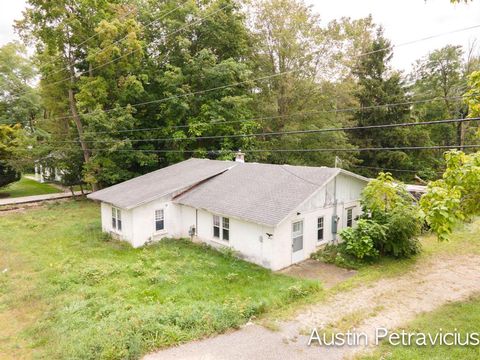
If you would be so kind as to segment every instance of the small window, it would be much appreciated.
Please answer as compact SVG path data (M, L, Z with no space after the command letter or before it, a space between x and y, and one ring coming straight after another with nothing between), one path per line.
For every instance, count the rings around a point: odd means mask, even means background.
M347 227L352 227L353 225L353 208L349 208L351 209L347 209L347 221L346 223Z
M159 231L164 230L164 210L162 209L160 210L156 210L155 213L155 231Z
M324 238L324 217L319 217L317 220L317 239L318 241L322 241Z
M122 230L122 226L121 211L118 209L114 207L112 207L112 228L120 231Z
M213 235L215 238L219 238L220 236L220 220L219 216L214 215L213 218Z
M222 218L222 229L223 227L222 236L223 240L228 241L229 241L229 218L224 218L226 217Z
M112 228L115 229L117 228L116 215L116 208L113 208L112 206Z

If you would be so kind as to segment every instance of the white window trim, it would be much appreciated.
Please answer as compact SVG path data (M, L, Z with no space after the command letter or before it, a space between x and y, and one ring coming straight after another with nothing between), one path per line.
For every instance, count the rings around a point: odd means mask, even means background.
M124 224L122 214L122 210L116 207L112 206L111 220L115 219L115 228L113 225L113 220L111 223L112 231L117 233L121 233L123 230ZM118 222L119 218L121 223L121 229L118 228ZM120 214L120 218L118 216L118 214Z
M354 215L353 210L357 207L355 206L351 206L345 209L346 212L345 215L345 227L353 227L354 225ZM352 215L351 218L351 226L348 226L348 212L351 210Z
M323 216L317 216L317 232L316 230L317 243L321 243L325 241L325 216L321 215ZM318 232L321 228L322 230L322 239L318 239ZM318 222L321 217L322 221L322 227L320 228L318 224Z
M153 220L154 233L157 234L163 234L167 232L166 230L165 213L165 209L163 208L158 209L154 210L154 217L153 215L154 221ZM157 222L156 216L156 212L158 211L162 211L163 213L163 229L159 230L156 230L156 220Z
M231 222L229 217L224 217L220 215L216 214L212 214L212 239L213 241L224 245L226 244L230 244L231 234ZM224 231L223 222L223 218L228 219L228 225L229 239L227 240L226 241L223 237L223 229ZM219 222L219 237L214 236L214 218L218 216Z

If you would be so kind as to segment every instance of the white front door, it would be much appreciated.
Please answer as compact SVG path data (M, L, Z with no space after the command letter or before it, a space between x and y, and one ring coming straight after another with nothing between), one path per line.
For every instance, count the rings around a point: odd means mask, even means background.
M304 260L303 237L303 220L292 223L292 263L296 263Z

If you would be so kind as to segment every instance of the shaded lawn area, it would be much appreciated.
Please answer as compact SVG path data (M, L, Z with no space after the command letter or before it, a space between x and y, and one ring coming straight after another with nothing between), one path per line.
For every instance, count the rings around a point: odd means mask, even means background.
M405 328L405 332L414 332L429 333L433 336L442 329L442 333L454 332L455 328L462 335L461 342L465 341L466 333L480 333L480 294L468 301L455 303L446 305L431 313L422 314ZM438 360L453 359L476 360L480 359L480 346L437 346L393 346L386 342L382 342L380 347L373 355L362 357L363 360L383 359L402 360ZM447 338L447 341L452 341L452 338Z
M89 201L72 201L63 203L55 203L21 213L6 214L0 217L0 335L0 358L36 357L40 358L111 359L138 358L148 351L225 331L245 323L250 318L318 295L322 292L317 282L295 279L272 272L203 246L180 240L169 240L141 249L133 249L127 244L109 240L100 231L99 206Z
M49 184L44 183L40 183L34 180L23 177L20 180L14 183L10 184L4 188L0 189L0 198L13 198L27 196L39 195L57 193L62 192L61 190Z

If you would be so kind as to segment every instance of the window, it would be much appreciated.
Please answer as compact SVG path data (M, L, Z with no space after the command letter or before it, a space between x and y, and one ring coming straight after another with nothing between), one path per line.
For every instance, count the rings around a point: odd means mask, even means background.
M229 241L229 218L222 217L222 224L223 230L222 234L223 240Z
M352 227L353 223L353 208L349 208L351 209L347 209L347 221L346 223L347 227Z
M122 226L121 211L118 209L114 207L112 207L112 228L120 231L122 230Z
M297 221L292 224L292 251L295 252L303 249L303 221Z
M217 238L221 237L220 236L220 220L219 216L214 215L213 218L213 236Z
M222 217L215 215L213 215L213 236L216 238L220 238L220 234L222 235L222 239L226 241L229 241L229 218Z
M155 231L159 231L164 230L164 210L162 209L160 210L156 210L155 213Z
M318 241L322 241L324 238L324 217L319 217L317 220L317 239Z

